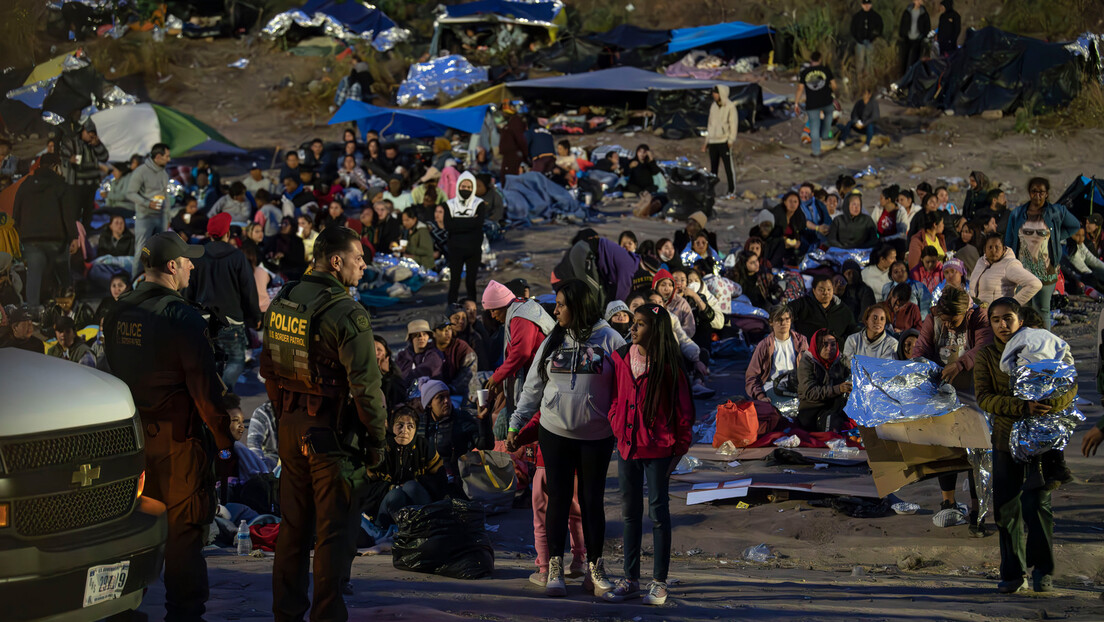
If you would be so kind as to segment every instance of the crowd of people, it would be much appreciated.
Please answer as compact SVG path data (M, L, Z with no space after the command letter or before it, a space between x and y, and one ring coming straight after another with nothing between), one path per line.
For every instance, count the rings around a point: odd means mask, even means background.
M1032 473L1008 454L1006 420L1049 411L1061 402L1027 405L1011 396L999 355L1022 326L1050 330L1056 291L1093 294L1104 285L1104 219L1094 214L1082 221L1051 200L1048 179L1028 179L1024 204L1010 208L1008 192L974 170L960 204L945 186L887 187L871 200L845 175L827 187L802 182L757 215L743 242L723 249L706 213L694 212L667 238L643 239L631 230L610 239L589 228L578 231L550 275L554 298L536 299L524 279L478 287L485 240L502 234L506 206L489 157L466 162L447 137L434 140L432 155L345 129L336 145L317 139L287 154L276 176L254 165L243 179L226 181L208 161L174 169L169 145L155 144L148 155L113 164L92 123L67 125L10 189L14 238L0 255L0 296L4 301L0 346L20 348L107 370L111 367L97 326L144 276L151 244L167 232L186 247L204 247L179 287L184 298L205 311L227 401L222 408L239 413L232 427L235 477L223 481L222 502L247 502L279 467L278 410L266 402L246 422L233 392L259 345L263 321L284 285L310 279L337 237L353 235L360 257L346 284L356 289L378 255L409 259L426 271L449 270L447 306L435 315L409 322L400 351L378 335L372 341L387 418L387 444L356 503L366 531L381 542L394 535L397 510L449 497L464 498L460 458L474 449L509 451L532 504L538 569L530 578L552 596L566 595L565 577L583 576L585 589L614 602L642 596L651 605L666 601L671 532L668 487L672 468L690 448L696 398L711 396L710 365L726 343L747 344L746 398L778 412L786 427L855 437L854 424L845 413L854 356L932 360L964 399L996 415L995 514L1002 549L1002 590L1020 589L1025 570L1021 524L1027 522L1037 590L1046 590L1052 569L1038 540L1049 542L1049 490L1071 479L1060 459L1041 466L1042 484L1021 498L1019 490ZM502 171L530 168L567 187L601 194L616 188L638 193L651 214L662 174L649 147L584 154L513 116L503 131ZM616 451L624 525L624 577L614 582L605 569L604 475ZM705 145L714 166L729 165L736 123L719 86ZM641 588L640 541L645 490L656 544L651 584ZM812 111L819 105L809 81L829 86L833 78L814 61L798 89ZM943 511L959 512L954 473L940 478ZM964 517L974 535L986 534L971 480L972 502ZM569 534L573 560L565 569L563 557ZM179 197L169 191L171 177L186 189ZM872 124L860 109L855 130ZM813 122L814 150L821 127Z

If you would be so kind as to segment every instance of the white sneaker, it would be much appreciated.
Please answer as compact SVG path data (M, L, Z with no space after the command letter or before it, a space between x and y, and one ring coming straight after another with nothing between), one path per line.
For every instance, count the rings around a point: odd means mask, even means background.
M622 602L629 599L640 597L640 593L639 582L626 579L620 579L617 583L614 589L604 594L603 598L609 602Z
M539 571L531 574L529 578L530 582L539 586L544 587L546 586L548 577L548 573Z
M644 604L648 605L659 606L665 604L668 596L668 591L666 582L662 581L653 581L650 585L647 593L642 599Z
M551 597L562 597L566 596L566 587L563 575L562 557L551 557L549 561L549 565L546 584L545 585L545 595Z
M840 141L836 143L835 149L840 150L845 149L847 145L844 141Z
M691 388L692 394L694 398L703 399L707 399L715 395L716 390L710 388L699 380L694 383Z
M591 592L597 597L601 597L608 592L613 589L614 586L607 576L604 569L604 560L600 557L596 562L588 563L587 574L584 578L584 590Z
M861 149L860 151L864 153L869 152L870 148L871 147L867 144L864 144Z

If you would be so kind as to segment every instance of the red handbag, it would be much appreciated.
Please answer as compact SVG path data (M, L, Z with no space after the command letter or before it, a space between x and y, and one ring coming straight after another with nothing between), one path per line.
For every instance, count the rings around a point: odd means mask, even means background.
M713 439L713 447L718 448L726 441L730 441L737 447L745 447L755 442L758 438L759 422L754 403L750 401L732 402L731 400L726 403L718 406L716 417L716 429Z

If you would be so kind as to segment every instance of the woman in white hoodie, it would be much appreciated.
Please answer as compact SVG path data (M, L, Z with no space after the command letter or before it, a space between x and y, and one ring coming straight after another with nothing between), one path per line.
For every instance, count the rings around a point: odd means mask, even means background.
M980 306L985 307L996 299L1003 297L1014 297L1021 305L1025 305L1042 288L1042 282L1027 270L1016 257L1014 252L1005 246L1002 236L998 233L992 233L986 238L983 256L979 258L970 277L970 294Z
M568 530L568 517L577 482L587 560L584 589L600 597L613 587L606 574L602 557L605 535L604 493L606 476L615 442L607 415L613 402L614 372L610 354L625 344L625 340L603 319L597 290L581 280L571 279L562 283L556 296L556 324L536 352L516 409L511 416L506 442L509 451L517 450L517 433L539 409L541 416L537 436L545 466L547 496L546 527L549 555L546 596L565 596L563 553Z
M453 304L458 301L461 275L466 269L465 281L468 299L477 300L476 291L477 276L482 254L483 228L488 206L476 195L476 177L468 171L458 177L456 196L448 200L445 216L445 228L448 233L446 256L450 274L450 283L447 303Z
M882 304L876 304L869 307L863 312L862 319L864 329L847 337L844 347L842 363L850 369L852 357L859 355L890 360L895 359L898 343L897 339L889 335L885 329L889 321L890 313Z

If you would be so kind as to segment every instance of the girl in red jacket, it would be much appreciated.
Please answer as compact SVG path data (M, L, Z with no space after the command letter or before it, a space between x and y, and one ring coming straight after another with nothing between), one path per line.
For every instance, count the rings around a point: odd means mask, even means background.
M608 416L617 442L619 479L622 501L624 565L625 576L604 598L616 602L641 596L639 585L644 482L646 477L649 499L649 513L653 526L654 552L653 580L643 598L646 605L663 605L668 597L666 583L671 551L671 529L668 492L671 471L690 446L695 413L688 379L681 365L681 355L667 310L657 304L644 304L636 310L631 331L632 343L617 350L611 357L614 364L615 396Z

